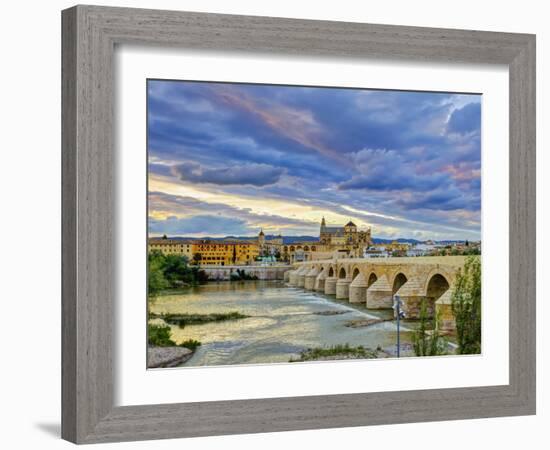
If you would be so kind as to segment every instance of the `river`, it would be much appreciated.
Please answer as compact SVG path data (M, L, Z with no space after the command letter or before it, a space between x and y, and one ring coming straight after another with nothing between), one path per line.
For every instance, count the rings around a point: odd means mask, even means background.
M173 313L204 314L237 311L250 317L242 319L186 326L182 328L171 324L172 338L177 344L191 338L203 343L185 366L201 366L287 362L308 348L333 346L338 344L361 345L371 349L392 347L396 341L396 324L391 320L360 328L345 326L351 321L372 318L391 318L391 311L369 310L361 305L352 305L345 301L337 301L331 297L297 288L287 287L280 281L212 282L172 295L164 295L157 298L150 308L153 313ZM405 330L401 334L402 342L410 341L410 333ZM341 313L327 316L328 311Z

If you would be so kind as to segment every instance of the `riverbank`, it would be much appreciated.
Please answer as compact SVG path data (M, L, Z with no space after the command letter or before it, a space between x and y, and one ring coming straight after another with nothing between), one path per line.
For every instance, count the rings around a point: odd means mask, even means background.
M184 347L174 346L166 347L152 346L148 346L147 368L163 368L176 367L181 365L188 361L193 356L194 352L190 349Z
M177 314L172 314L162 313L164 314L149 313L149 319L161 319L166 323L172 325L177 325L181 328L183 328L187 325L196 325L230 320L234 320L248 318L248 316L235 311L224 313L194 314L187 314L183 313Z
M376 359L380 357L385 357L388 355L378 349L374 350L361 346L353 347L347 344L328 347L311 348L301 352L299 358L291 358L289 362L324 361L355 359Z

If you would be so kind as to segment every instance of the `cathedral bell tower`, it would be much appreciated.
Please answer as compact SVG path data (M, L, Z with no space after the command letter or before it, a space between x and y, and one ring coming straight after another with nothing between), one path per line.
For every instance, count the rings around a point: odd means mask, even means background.
M326 230L326 224L324 216L322 218L320 229L320 239L319 239L322 244L326 244L327 243Z

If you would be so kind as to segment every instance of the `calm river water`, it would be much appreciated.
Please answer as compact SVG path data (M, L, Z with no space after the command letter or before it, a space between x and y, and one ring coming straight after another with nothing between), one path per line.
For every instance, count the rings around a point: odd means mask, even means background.
M332 297L296 288L287 287L281 281L247 281L243 282L219 282L191 288L187 292L159 297L151 307L151 311L157 313L187 313L204 314L237 311L252 317L243 319L186 326L182 328L172 325L172 339L178 343L190 339L199 340L202 344L185 366L194 366L286 362L308 348L332 346L338 344L362 345L374 349L379 346L385 348L396 344L396 327L394 322L383 322L361 328L351 328L345 325L353 320L377 317L382 318L391 317L391 311L378 311L368 310L361 305L351 305L346 301L337 301ZM410 340L410 333L401 331L402 342ZM339 311L345 313L336 315L319 315L328 311Z

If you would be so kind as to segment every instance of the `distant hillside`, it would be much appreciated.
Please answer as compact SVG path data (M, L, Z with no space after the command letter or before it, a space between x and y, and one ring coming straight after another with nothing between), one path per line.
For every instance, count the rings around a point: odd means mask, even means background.
M402 243L417 244L423 242L415 239L400 238L396 239L392 239L376 238L372 238L374 244L389 244L395 241Z
M180 240L189 240L202 239L215 241L230 240L249 241L257 239L257 236L237 236L215 237L203 237L199 238L190 236L188 237L170 237L171 239ZM400 243L417 244L426 242L410 238L387 239L373 237L373 243L378 244L388 244L396 241ZM309 236L283 236L283 240L284 244L292 244L298 242L316 242L320 239L315 236ZM439 241L433 241L437 244L442 245L447 245L459 243L463 243L463 240L443 240ZM276 239L279 236L273 235L266 235L266 240Z

